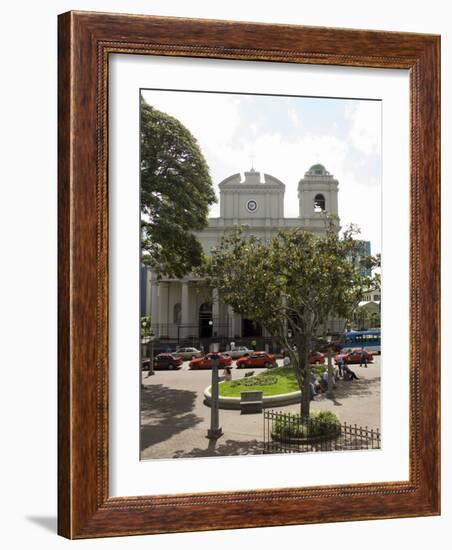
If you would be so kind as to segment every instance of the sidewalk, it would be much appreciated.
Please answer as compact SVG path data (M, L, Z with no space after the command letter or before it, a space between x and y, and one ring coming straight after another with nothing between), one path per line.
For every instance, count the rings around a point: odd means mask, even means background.
M375 362L370 364L367 368L356 365L350 366L360 380L346 381L340 379L334 392L334 399L327 398L325 393L321 394L315 398L315 401L311 402L311 410L328 410L334 412L338 417L341 422L349 423L371 428L380 428L380 357L376 357ZM299 410L296 406L289 406L284 410Z
M210 422L210 408L203 405L203 391L210 383L211 371L183 371L158 371L153 377L143 377L142 404L141 459L261 454L262 450L263 426L263 415L241 415L240 411L220 410L220 424L224 434L216 442L205 438ZM367 369L355 365L351 367L359 377L359 380L338 382L334 400L328 399L324 393L320 395L311 403L312 410L331 410L339 417L340 421L375 428L380 427L380 358L376 357L375 363L369 365ZM277 410L299 412L299 404L282 407ZM243 376L243 372L233 369L234 377Z

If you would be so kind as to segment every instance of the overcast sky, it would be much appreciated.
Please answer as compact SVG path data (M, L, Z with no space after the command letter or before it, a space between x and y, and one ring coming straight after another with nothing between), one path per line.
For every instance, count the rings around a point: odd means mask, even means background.
M381 250L381 102L377 101L210 93L142 90L143 97L150 105L177 118L189 129L197 140L209 166L217 195L219 182L232 174L249 170L253 162L255 170L273 175L285 183L285 217L298 217L297 185L312 164L320 163L339 180L339 213L342 227L352 222L361 227L361 238L371 241L373 255ZM210 217L219 216L219 203L211 208Z

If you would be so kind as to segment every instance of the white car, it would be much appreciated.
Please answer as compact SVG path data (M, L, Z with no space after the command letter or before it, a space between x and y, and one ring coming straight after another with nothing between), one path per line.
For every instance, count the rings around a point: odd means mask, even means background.
M247 355L250 354L255 353L251 350L243 346L238 346L231 350L223 352L223 355L229 356L234 360Z
M199 350L193 347L182 347L184 348L180 348L173 353L174 356L183 359L184 361L202 357L204 354Z

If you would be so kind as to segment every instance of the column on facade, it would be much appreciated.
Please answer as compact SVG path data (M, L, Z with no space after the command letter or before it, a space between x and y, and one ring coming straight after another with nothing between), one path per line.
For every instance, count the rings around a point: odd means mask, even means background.
M157 326L159 322L159 310L158 303L159 305L158 294L158 285L156 275L152 273L150 280L150 296L151 294L150 302L150 306L151 324L156 335L157 333Z
M188 325L190 321L190 313L189 290L189 286L188 282L184 281L181 285L181 326L179 333L180 338L185 338L188 334L189 329Z
M152 299L152 285L153 287L152 274L147 267L145 270L145 311L144 315L148 316L151 315Z
M220 305L219 298L218 289L214 288L212 292L212 309L213 331L213 335L219 335L220 326L219 328L220 320Z
M234 332L235 328L234 324L235 318L235 314L233 309L232 306L228 305L227 307L228 319L228 335L232 340L234 337Z
M241 324L242 318L240 314L235 312L232 310L231 331L232 331L231 336L234 340L236 336L240 338L242 334L242 329Z
M168 312L169 290L169 283L160 281L158 284L158 308L159 330L159 336L169 336L169 327L168 325L169 321Z

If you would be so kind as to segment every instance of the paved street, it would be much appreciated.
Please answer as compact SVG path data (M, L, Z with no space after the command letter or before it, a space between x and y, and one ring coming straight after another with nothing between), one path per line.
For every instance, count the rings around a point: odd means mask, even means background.
M155 376L147 377L147 372L143 373L142 407L141 454L142 459L153 458L166 458L258 454L262 453L263 419L261 414L242 415L236 410L220 410L220 424L223 430L223 436L214 443L205 437L210 421L210 408L203 404L203 391L211 383L211 370L189 371L186 362L180 371L156 371ZM354 423L375 428L380 426L380 357L376 357L374 363L363 369L357 365L352 366L360 380L338 382L334 399L328 399L323 393L312 402L312 410L330 410L337 414L341 422ZM243 377L247 369L238 369L232 368L233 378ZM283 411L299 411L299 404L277 408Z

